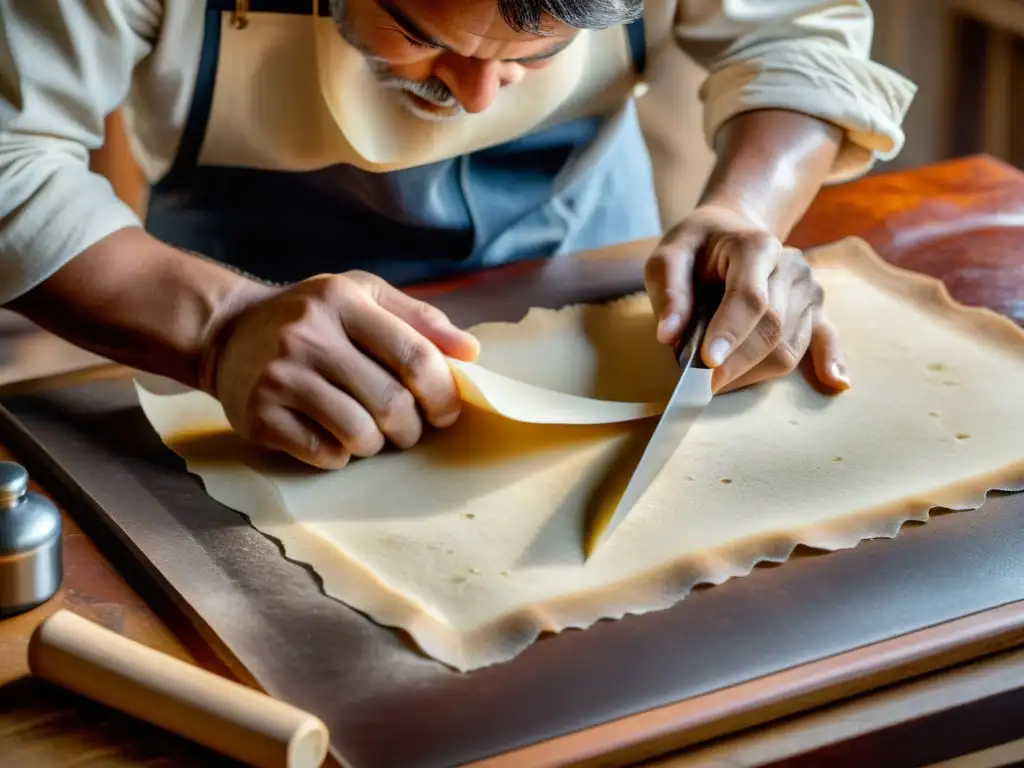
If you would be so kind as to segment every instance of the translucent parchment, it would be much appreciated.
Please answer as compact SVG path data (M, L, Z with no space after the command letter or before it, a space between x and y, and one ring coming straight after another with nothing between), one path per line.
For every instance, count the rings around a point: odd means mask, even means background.
M906 520L927 520L930 508L973 509L990 489L1024 491L1024 332L993 312L954 305L938 281L890 267L858 240L846 240L810 254L829 310L844 339L854 388L838 396L820 393L800 374L715 398L625 524L586 562L582 546L587 519L616 501L656 420L651 418L594 424L529 423L533 388L567 395L575 403L567 412L659 409L677 376L670 353L654 341L654 320L645 296L558 311L532 310L519 324L484 324L473 329L483 344L477 367L524 385L511 401L519 420L469 405L454 428L430 433L413 451L385 453L335 472L316 471L245 445L231 433L218 403L204 394L156 395L139 388L140 402L155 429L218 501L245 514L260 531L281 541L289 557L309 564L321 575L326 592L382 624L406 631L427 655L462 671L510 659L547 631L586 627L601 619L667 608L696 586L745 575L760 561L785 561L798 543L829 550L851 547L864 538L894 536ZM557 417L557 410L543 409L545 423Z

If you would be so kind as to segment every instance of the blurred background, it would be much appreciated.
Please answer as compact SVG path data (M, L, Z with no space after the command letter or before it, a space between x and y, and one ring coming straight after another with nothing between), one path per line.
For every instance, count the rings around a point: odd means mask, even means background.
M908 141L902 156L885 166L890 169L912 167L982 151L1016 166L1024 168L1024 100L1011 98L1014 93L1024 93L1024 0L872 0L876 21L874 59L899 71L917 83L920 89L906 122Z

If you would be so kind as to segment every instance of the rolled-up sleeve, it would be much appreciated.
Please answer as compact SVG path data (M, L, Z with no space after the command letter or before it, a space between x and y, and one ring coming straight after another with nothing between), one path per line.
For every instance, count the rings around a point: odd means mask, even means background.
M0 303L6 303L39 284L82 251L113 232L140 223L136 214L118 199L107 180L89 170L89 151L103 145L104 118L123 102L130 87L134 67L149 51L144 30L159 23L157 0L93 0L0 0Z
M902 148L905 139L901 124L916 92L916 86L898 73L869 59L874 20L869 4L863 0L722 0L715 2L678 1L675 32L678 45L709 69L700 93L704 108L704 131L710 144L720 127L735 115L760 109L785 109L806 114L839 126L845 133L845 139L827 181L834 184L866 173L877 161L894 158Z

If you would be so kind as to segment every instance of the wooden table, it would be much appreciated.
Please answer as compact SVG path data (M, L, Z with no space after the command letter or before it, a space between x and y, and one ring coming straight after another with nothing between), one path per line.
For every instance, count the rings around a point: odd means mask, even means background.
M965 303L986 306L1024 322L1024 174L988 158L975 157L904 173L880 175L823 191L791 239L792 244L806 248L850 235L860 235L893 263L942 278L955 298ZM162 609L158 598L148 592L146 600L121 576L128 566L115 566L65 513L66 578L60 593L48 604L19 617L0 622L0 754L8 765L194 765L223 761L179 739L27 677L26 648L30 634L41 619L63 606L143 643L226 675L230 674L195 633ZM964 705L1024 691L1024 651L1008 653L889 691L867 696L663 761L662 765L764 765L816 754L834 765L854 754L864 759L873 744L890 744L894 728L901 734L900 749L913 745L902 726L917 723L920 738L921 714L961 712ZM966 743L957 750L975 749L1009 738L1003 733L988 733L988 744ZM1024 708L1024 695L1018 696L1017 712ZM1024 737L1024 723L1016 736Z

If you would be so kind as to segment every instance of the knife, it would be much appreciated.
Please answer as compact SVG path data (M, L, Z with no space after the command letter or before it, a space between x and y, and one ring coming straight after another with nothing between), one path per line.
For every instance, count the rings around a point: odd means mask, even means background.
M647 489L659 475L707 404L707 399L694 397L694 393L710 385L693 380L698 376L709 377L709 371L700 354L708 325L720 302L721 292L717 291L706 295L698 304L674 351L681 371L679 380L613 513L597 536L590 531L587 559L609 538L626 518Z

